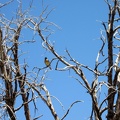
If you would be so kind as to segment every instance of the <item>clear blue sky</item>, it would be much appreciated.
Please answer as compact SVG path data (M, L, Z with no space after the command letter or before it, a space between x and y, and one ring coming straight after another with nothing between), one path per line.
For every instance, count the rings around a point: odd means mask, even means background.
M76 60L83 64L88 65L92 68L94 68L95 61L97 54L101 44L101 42L98 38L100 37L100 31L103 27L99 21L106 21L108 16L107 11L107 6L104 0L94 0L90 1L82 0L44 0L44 5L49 5L48 10L55 8L48 18L48 21L52 21L62 28L59 30L55 28L53 29L55 30L54 34L50 36L50 40L55 42L55 48L57 52L61 55L66 56L65 49L67 49ZM91 99L86 91L76 80L71 78L72 75L80 80L80 79L72 70L65 72L55 71L54 68L57 62L53 62L52 65L53 70L48 72L46 76L47 76L45 83L51 95L59 99L62 103L66 111L72 103L77 100L81 100L85 102L79 103L73 106L73 107L68 115L65 120L88 120L91 112ZM24 57L28 63L30 71L35 66L40 67L44 67L44 57L47 56L50 60L55 57L49 52L42 48L40 38L37 36L35 37L36 43L30 44L26 44L21 46L21 50L22 49L29 53L25 55L21 58L21 65L23 62ZM44 115L40 120L53 120L49 111L44 103L37 100L35 102L39 102L37 107L39 108L39 113ZM9 5L9 7L4 7L0 12L5 14L6 17L11 18L17 8L17 2L13 2L15 3ZM38 15L41 11L41 0L34 0L34 7L31 12L32 15ZM54 106L60 118L66 113L63 111L61 106L58 101L52 98ZM30 30L24 30L23 35L21 39L24 40L31 39L32 37ZM90 72L85 71L87 79L90 83L94 78L93 74L89 73ZM28 0L23 2L24 9L29 4ZM17 119L19 120L23 119L20 112L18 114L19 118ZM45 71L40 71L40 77L44 72ZM34 109L33 112L34 114Z

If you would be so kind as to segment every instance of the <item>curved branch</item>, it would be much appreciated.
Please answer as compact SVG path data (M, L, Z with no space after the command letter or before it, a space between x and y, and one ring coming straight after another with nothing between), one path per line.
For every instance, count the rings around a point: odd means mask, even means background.
M72 103L65 114L61 119L61 120L65 120L64 119L68 114L70 111L70 110L73 106L75 104L79 102L84 102L82 101L76 101Z
M60 120L53 106L50 96L49 92L44 84L39 85L39 86L46 94L46 99L45 99L38 89L33 85L35 84L31 84L28 82L26 82L28 85L29 86L37 92L37 93L46 104L50 110L55 120Z

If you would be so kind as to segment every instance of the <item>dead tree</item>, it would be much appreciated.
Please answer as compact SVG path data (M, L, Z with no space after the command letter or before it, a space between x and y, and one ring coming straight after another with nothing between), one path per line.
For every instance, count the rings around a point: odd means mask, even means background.
M79 81L82 85L82 86L86 88L88 92L91 97L92 101L92 106L93 106L90 118L92 120L93 118L93 112L95 120L102 120L102 114L106 111L108 111L106 118L109 120L116 120L120 119L120 110L119 103L120 99L119 86L119 77L118 77L120 70L118 65L120 60L120 53L116 53L117 55L116 60L113 59L114 56L113 49L119 49L119 45L115 46L114 41L115 40L120 40L119 35L120 35L119 32L120 26L119 24L116 28L116 22L119 22L120 18L120 4L119 0L112 0L114 1L105 0L105 1L108 6L109 12L108 17L108 21L102 22L101 22L104 28L104 31L106 32L101 31L101 36L100 38L103 44L102 45L98 53L98 55L96 59L95 67L96 68L92 69L89 67L80 63L71 56L68 50L66 50L66 51L68 55L67 61L66 60L66 56L59 55L54 48L54 45L49 42L47 38L44 37L40 28L40 23L41 21L36 24L34 21L35 20L31 20L32 24L37 26L37 31L43 42L43 47L46 49L50 50L53 55L55 56L58 61L56 64L56 70L68 70L72 69L82 80L85 83L83 84ZM98 103L98 94L99 90L102 86L103 85L107 86L108 94L106 98L102 101L100 105ZM86 78L85 75L84 70L83 72L82 68L85 68L91 72L93 72L95 76L95 78L91 86L90 84ZM108 47L107 49L108 53L101 63L99 60L100 55L105 56L103 55L104 51L106 45ZM107 70L99 70L99 66L104 64L107 60L107 63L108 61ZM109 79L105 80L107 81L99 82L99 76L105 76ZM60 61L62 63L66 66L63 68L59 69L58 65ZM107 107L103 108L102 107L105 102L107 102L106 106ZM115 95L117 95L117 101L115 101ZM43 22L46 19L42 19ZM72 61L74 63L69 62L68 61ZM106 35L103 34L105 33Z
M108 17L108 21L101 22L105 30L101 30L101 35L100 40L102 41L102 45L99 51L95 61L95 65L93 69L88 66L81 63L72 57L68 50L66 50L67 56L60 55L55 49L54 44L49 40L49 36L52 34L51 29L49 29L50 26L54 26L59 27L52 22L48 22L47 19L52 10L50 12L46 12L48 7L45 7L38 17L32 16L28 14L32 8L32 1L28 9L24 11L22 9L22 2L18 0L19 4L16 14L16 19L9 20L2 15L0 17L0 27L1 25L0 32L0 76L3 83L1 84L6 87L1 87L0 98L1 108L3 113L1 117L5 116L6 111L11 120L16 120L17 118L16 114L23 106L24 110L24 115L27 120L31 120L31 115L29 105L32 102L36 111L37 107L35 100L40 98L44 102L49 109L52 115L55 120L63 120L68 114L72 106L77 103L82 101L77 100L71 104L70 108L65 113L62 118L60 118L54 107L52 102L50 93L43 81L45 80L45 75L39 77L40 71L45 70L45 74L47 73L46 67L42 68L34 67L32 71L33 72L29 72L27 68L28 64L24 62L23 66L20 65L19 55L23 54L19 52L19 47L22 43L26 43L28 42L32 44L35 40L20 41L22 30L26 28L32 31L37 34L40 38L42 42L42 47L45 49L50 51L54 56L51 62L56 64L55 71L62 71L73 70L73 72L77 74L80 79L75 78L78 82L83 87L88 91L86 92L90 95L92 102L92 109L90 117L90 120L102 120L103 113L107 113L106 118L109 120L120 120L120 71L119 65L120 57L120 52L114 54L114 49L119 50L120 48L119 43L120 37L120 25L115 24L120 21L120 4L119 0L104 0L108 6L109 12ZM104 99L98 103L99 99L98 95L103 85L107 87L106 91L108 93ZM84 69L89 70L90 74L94 74L94 79L91 85L85 75ZM20 95L22 102L18 108L15 108L15 102ZM1 4L0 8L4 7L9 4L12 4L13 0L12 0L4 4ZM98 81L101 76L107 77L106 81ZM59 63L61 63L65 66L63 68L59 68ZM118 45L114 45L114 41L118 41ZM29 75L33 75L34 73L35 77L29 78ZM104 55L104 51L108 50L107 55ZM43 116L40 115L33 119L37 119ZM48 34L42 35L46 30ZM102 56L103 61L98 60ZM46 26L43 26L42 23L45 23ZM115 96L118 98L115 101ZM2 34L4 30L5 35ZM99 68L102 66L102 70Z
M32 19L36 19L37 20L36 18L30 15L26 16L27 12L28 14L32 8L32 4L33 2L32 0L28 8L24 12L22 9L22 2L18 0L18 8L16 13L16 17L11 20L7 19L4 15L5 14L1 14L0 19L0 27L1 25L0 32L0 78L2 82L1 83L0 101L1 105L0 110L2 114L0 114L0 118L3 119L9 118L12 120L17 120L16 112L18 112L22 107L24 110L24 116L26 120L31 120L32 118L31 116L29 104L32 102L34 106L34 109L37 110L37 106L35 100L39 98L40 99L47 105L50 110L52 115L55 120L60 120L60 119L57 114L54 107L50 96L51 96L47 88L43 82L39 82L44 80L44 77L38 78L38 74L32 79L28 77L29 72L27 70L27 63L24 63L21 67L19 58L22 53L18 52L20 51L19 46L24 43L31 43L35 42L34 40L22 41L20 41L21 35L22 30L26 27L26 28L31 29L31 27L30 27ZM13 0L12 0L0 5L0 8L6 7L8 5L13 4L11 3L15 1ZM18 98L22 100L21 104L16 109L15 106L16 102ZM44 115L40 115L32 119L38 119ZM31 75L36 74L33 69ZM45 95L42 94L44 91ZM12 24L13 25L15 26L13 28ZM32 30L33 32L34 34L34 30ZM34 29L36 26L35 24ZM45 68L42 69L46 69L46 66Z

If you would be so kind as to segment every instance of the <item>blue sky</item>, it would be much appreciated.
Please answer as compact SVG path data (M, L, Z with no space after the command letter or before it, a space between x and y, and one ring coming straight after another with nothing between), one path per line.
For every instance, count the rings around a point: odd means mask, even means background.
M53 12L52 12L48 18L48 21L51 21L58 25L62 29L53 28L55 32L50 36L50 42L55 41L55 50L61 55L66 56L65 50L67 49L76 60L83 64L88 65L92 68L94 68L96 56L102 42L99 39L100 35L100 31L103 27L99 21L106 21L108 16L107 6L104 0L99 0L101 1L95 0L90 1L80 0L44 0L44 6L49 5L48 11L54 8ZM56 71L54 69L57 62L53 62L52 65L53 70L48 72L46 75L46 80L44 81L51 95L54 96L60 100L64 106L66 111L72 103L77 100L81 100L85 102L76 104L75 104L68 115L65 120L86 120L89 118L91 111L91 99L86 90L74 79L70 77L74 76L80 80L80 79L72 70L64 72ZM20 62L23 64L24 57L25 58L30 70L35 66L40 68L45 66L44 63L44 57L47 56L50 60L55 57L49 52L42 48L40 37L36 36L35 38L36 42L32 44L25 44L20 47L24 51L28 52L27 54L23 55ZM39 100L37 100L38 106L40 109L39 113L44 115L40 120L53 120L50 112L47 108L45 104ZM14 13L17 7L16 1L8 6L10 7L5 7L0 10L1 13L5 13L6 18L11 18L12 14L14 17ZM38 15L41 11L41 0L35 0L33 5L34 7L31 12L32 15ZM52 98L55 108L59 116L61 117L65 114L61 106L55 98ZM32 39L33 32L29 31L30 30L25 29L22 36L21 40L28 39ZM87 79L90 83L94 78L93 74L87 71L85 71ZM29 6L29 1L23 1L23 8L25 9L28 4ZM19 117L18 120L22 119L21 113L17 113ZM40 77L44 72L45 71L40 71ZM33 109L31 106L31 110Z

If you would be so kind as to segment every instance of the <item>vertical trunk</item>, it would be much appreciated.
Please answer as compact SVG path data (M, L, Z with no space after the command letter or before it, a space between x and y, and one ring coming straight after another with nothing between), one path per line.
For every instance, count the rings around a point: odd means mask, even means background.
M12 82L10 81L12 76L11 75L11 69L8 67L10 66L8 62L6 65L7 59L7 54L5 52L5 48L3 44L2 31L0 28L0 77L2 77L4 81L6 90L5 92L5 96L4 98L5 102L7 105L7 111L9 115L11 120L16 120L15 115L14 106L15 96L12 95L14 95L13 90Z
M13 49L14 53L13 51L14 57L14 63L16 70L16 79L19 85L19 87L21 91L22 94L21 94L24 106L24 111L26 120L30 120L30 113L29 104L27 103L28 101L27 95L24 85L24 81L21 73L20 70L18 58L18 44L19 46L18 41L22 26L20 26L17 30L17 31L14 37L14 51Z
M108 71L109 69L108 76L108 84L113 87L114 87L113 84L113 33L114 35L113 31L114 21L116 12L117 0L114 1L114 6L111 8L110 9L109 13L108 28L107 33L108 47ZM108 100L108 112L107 119L109 120L113 120L114 115L114 111L113 107L115 95L116 91L112 88L108 88L108 97L109 95Z
M7 111L9 115L11 120L16 120L15 116L14 105L14 100L13 95L12 86L11 82L7 81L5 81L6 93L5 97L5 101L7 105ZM12 91L12 92L11 93L11 91Z
M112 85L113 72L112 74L113 71L113 67L112 69L113 63L113 47L112 49L113 44L112 35L110 34L108 34L108 70L109 68L108 76L108 83L111 87ZM112 119L114 115L113 112L114 114L113 109L113 105L114 99L113 94L114 92L112 88L108 88L108 96L109 94L108 102L108 109L109 107L108 112L108 117L107 115L108 120L112 120Z

